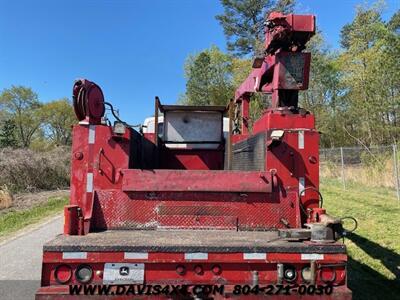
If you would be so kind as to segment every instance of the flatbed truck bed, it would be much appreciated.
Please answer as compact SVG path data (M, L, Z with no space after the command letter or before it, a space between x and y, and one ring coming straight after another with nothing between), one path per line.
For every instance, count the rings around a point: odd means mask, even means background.
M44 245L44 251L66 251L70 252L81 251L93 252L96 251L120 251L143 252L237 252L266 253L271 252L294 253L346 253L345 246L339 242L319 244L307 242L295 241L286 241L279 238L278 231L244 231L222 230L108 230L100 232L92 232L84 236L75 236L59 235L53 240Z

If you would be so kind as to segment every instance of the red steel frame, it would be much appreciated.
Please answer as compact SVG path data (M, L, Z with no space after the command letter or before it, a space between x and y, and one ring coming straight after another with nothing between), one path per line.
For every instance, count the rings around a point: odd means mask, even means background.
M255 134L265 134L268 143L272 130L284 130L281 145L267 149L264 171L249 171L209 170L209 164L202 164L197 151L188 152L192 157L185 161L186 170L143 170L130 168L133 135L127 129L123 135L116 135L111 126L101 125L98 118L87 118L88 122L74 126L73 133L71 185L71 202L65 209L64 235L86 235L92 231L123 227L126 222L144 225L157 222L157 227L185 229L239 229L237 221L245 228L255 229L282 228L286 227L299 228L310 219L300 211L300 204L305 210L318 208L318 193L308 189L301 198L298 193L306 187L319 188L319 135L315 128L314 115L307 113L292 113L287 109L280 108L287 94L282 94L282 90L297 94L298 90L307 89L309 72L310 54L297 51L315 30L315 16L305 16L273 14L269 18L279 24L284 24L281 36L291 31L291 37L299 41L293 48L282 51L270 50L277 35L276 30L268 31L266 39L266 49L270 51L262 60L261 66L257 66L235 94L235 104L241 106L241 133L230 137L233 143L244 140ZM303 257L302 253L283 253L277 252L258 254L247 260L244 253L222 252L209 252L204 260L187 260L184 252L149 252L139 259L128 259L123 251L108 252L98 251L84 253L82 258L66 258L63 252L45 251L43 255L42 286L35 295L39 299L76 298L68 295L68 286L57 283L54 277L55 267L61 264L68 264L74 271L79 264L90 264L95 273L92 283L102 284L102 271L106 262L145 262L145 279L147 284L225 284L229 286L236 284L254 284L253 269L258 270L258 284L276 283L277 274L276 263L290 263L300 269L313 261L320 265L337 263L334 295L318 297L322 299L351 299L351 294L346 285L346 269L347 255L324 253ZM272 108L266 111L253 125L252 135L249 131L249 103L251 95L256 92L272 93ZM286 81L283 59L294 55L303 57L303 81L295 86ZM190 270L200 263L204 269L203 277L189 271L184 275L176 274L177 263ZM203 213L210 207L219 213L207 213L193 223L193 217L201 208ZM217 264L224 270L223 277L211 272L212 267ZM146 134L146 138L150 143L158 144L154 134ZM158 201L149 201L148 195L156 192ZM186 158L186 152L180 148L175 154ZM316 283L323 284L322 278L317 274ZM276 299L297 297L276 295ZM245 194L246 200L240 200L238 194ZM166 213L162 216L153 213L160 210ZM78 283L72 277L68 284ZM317 299L314 295L303 299ZM283 216L288 224L280 222ZM188 208L194 208L189 214ZM212 158L216 154L210 152ZM102 221L98 216L102 213Z

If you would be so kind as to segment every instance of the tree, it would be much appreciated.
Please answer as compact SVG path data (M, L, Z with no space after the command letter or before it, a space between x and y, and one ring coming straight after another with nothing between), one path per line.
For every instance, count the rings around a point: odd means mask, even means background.
M235 91L239 86L248 76L252 67L252 60L248 59L241 59L223 53L216 47L214 46L195 55L190 56L187 60L185 66L185 73L187 81L186 88L186 93L181 97L180 102L185 104L194 105L226 105L234 96ZM255 95L250 103L250 126L252 126L252 121L258 119L265 106L265 100L259 95Z
M6 111L7 113L11 115L16 127L17 143L24 147L29 146L35 133L39 128L41 123L40 110L41 105L38 99L37 94L33 92L31 88L20 86L13 86L8 89L4 89L0 95L0 107Z
M392 17L390 21L388 23L388 29L396 33L396 34L400 34L400 10L398 10Z
M299 94L300 105L308 110L312 111L317 116L316 123L318 130L322 132L321 139L321 147L328 147L343 146L348 138L345 134L342 127L346 112L346 106L343 102L340 96L342 91L340 84L341 75L337 61L337 55L331 52L326 46L321 34L318 32L310 41L307 46L308 51L310 51L312 55L310 75L309 89L305 91L301 91Z
M258 54L263 51L264 35L264 24L266 15L273 11L280 11L286 13L290 12L294 9L295 0L221 0L221 3L224 8L224 13L216 16L217 19L223 28L227 41L227 50L238 56L245 56L251 54L253 55Z
M0 148L9 147L14 147L17 145L17 141L15 137L15 127L16 129L15 123L13 119L9 119L4 121L0 130Z
M233 96L234 88L232 84L232 57L220 51L216 46L213 46L209 49L207 49L195 55L190 55L185 64L185 76L187 80L186 87L186 92L181 102L191 105L226 105Z
M359 143L366 145L389 143L399 140L399 133L400 73L400 38L396 30L396 14L393 18L392 22L388 24L382 21L380 6L374 6L370 8L359 7L352 23L346 27L346 35L341 37L347 47L339 58L339 67L342 74L340 82L343 88L343 98L348 104L348 117L344 125L344 130Z
M73 111L71 104L67 98L62 99L58 100L47 103L43 105L41 111L43 122L43 131L46 137L51 140L54 144L59 145L69 145L71 142L71 129L72 125L76 122L76 118Z

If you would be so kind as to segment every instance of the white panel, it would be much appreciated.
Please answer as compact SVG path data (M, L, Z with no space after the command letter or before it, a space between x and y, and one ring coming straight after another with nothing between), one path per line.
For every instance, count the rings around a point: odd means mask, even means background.
M86 191L89 193L93 192L93 173L87 173L87 178Z
M87 252L63 252L62 257L64 259L87 259Z
M103 277L103 284L123 285L130 284L143 284L144 280L145 265L140 263L132 264L134 263L105 263ZM134 299L134 297L131 298Z
M265 254L267 253L243 253L243 259L246 260L266 260L267 255Z
M124 258L127 259L148 259L148 253L142 252L125 252L124 254Z
M89 132L88 143L90 144L94 144L95 142L95 125L89 125Z
M299 177L299 194L304 190L305 186L305 178L303 177ZM303 195L302 193L301 195Z
M216 142L221 141L222 133L222 114L218 112L194 112L175 111L171 112L166 112L164 118L164 128L165 130L163 139L164 141L177 142L204 141L211 141Z
M298 133L298 149L304 149L304 131L302 130L301 129Z
M197 252L195 253L185 253L185 260L207 260L208 258L208 253L205 253Z
M324 259L324 255L322 254L301 254L301 260L322 260Z

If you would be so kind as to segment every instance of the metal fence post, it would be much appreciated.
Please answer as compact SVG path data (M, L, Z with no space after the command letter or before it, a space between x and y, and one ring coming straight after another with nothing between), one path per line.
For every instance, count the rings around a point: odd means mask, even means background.
M343 189L346 190L345 174L344 169L344 160L343 149L344 148L340 147L341 159L341 172L343 185Z
M399 173L398 167L397 152L397 145L395 144L393 144L393 157L394 167L395 185L397 193L397 198L400 202L400 190Z

